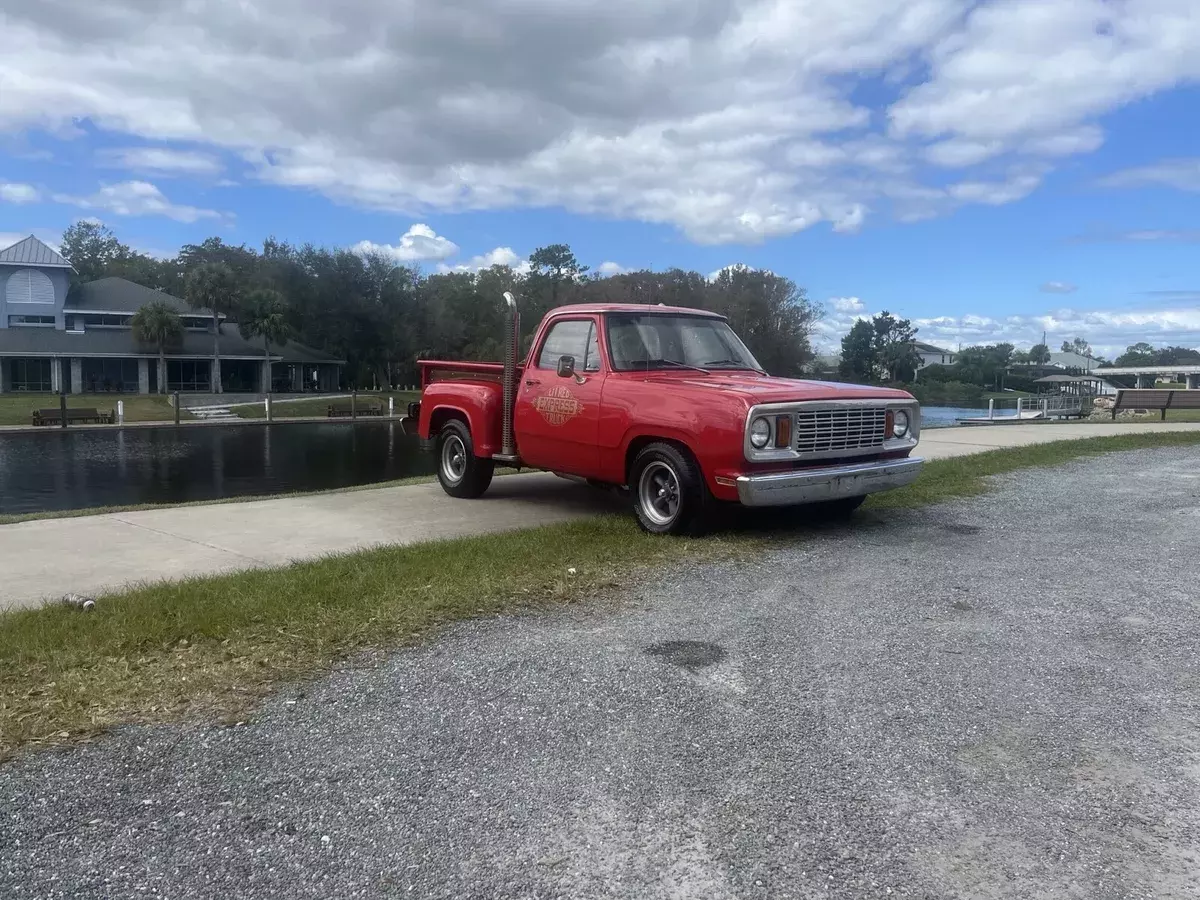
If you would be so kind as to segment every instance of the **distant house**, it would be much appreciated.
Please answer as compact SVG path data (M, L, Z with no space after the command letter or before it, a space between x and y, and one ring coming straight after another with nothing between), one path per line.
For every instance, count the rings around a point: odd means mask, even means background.
M933 345L918 341L913 341L914 346L921 359L918 370L931 365L953 365L955 361L955 356L954 352L937 347Z
M1078 370L1085 373L1093 370L1101 366L1101 361L1090 356L1068 351L1061 352L1050 352L1048 365L1058 369L1067 369Z
M164 301L180 314L185 330L181 344L166 352L166 390L186 392L210 391L213 345L212 315L206 311L190 309L184 300L119 278L106 278L83 284L68 297L71 263L33 235L0 251L0 392L28 391L85 393L104 392L154 393L158 391L157 348L135 342L131 329L132 314L152 300ZM271 346L269 369L261 341L244 339L234 322L222 321L220 329L221 378L224 391L238 392L295 391L338 389L343 361L295 342Z

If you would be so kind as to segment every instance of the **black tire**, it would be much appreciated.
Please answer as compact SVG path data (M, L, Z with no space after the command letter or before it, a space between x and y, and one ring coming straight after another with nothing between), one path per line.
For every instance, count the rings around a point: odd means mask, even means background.
M469 428L462 421L455 419L446 423L439 432L436 444L437 474L439 482L447 494L456 498L473 499L482 495L490 485L494 471L494 460L476 457Z
M839 520L849 518L866 501L866 495L821 502L812 506L812 514L815 519L832 520Z
M696 532L702 529L708 505L708 492L698 465L688 453L668 443L654 443L646 446L635 456L630 475L630 487L635 515L640 526L649 533L663 535L676 535Z

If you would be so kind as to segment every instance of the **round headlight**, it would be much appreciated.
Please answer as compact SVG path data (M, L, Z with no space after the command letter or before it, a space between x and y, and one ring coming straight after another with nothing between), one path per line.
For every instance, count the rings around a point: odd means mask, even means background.
M903 438L908 434L909 428L909 414L903 410L896 410L894 413L894 420L893 433L896 438Z
M757 418L751 423L750 436L750 441L752 446L756 449L764 449L770 441L771 435L771 426L767 419L763 418Z

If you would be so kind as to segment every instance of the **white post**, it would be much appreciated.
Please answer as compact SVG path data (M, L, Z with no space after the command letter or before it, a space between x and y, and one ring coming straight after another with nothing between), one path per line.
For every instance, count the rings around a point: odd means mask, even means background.
M388 409L388 413L389 417L394 417L395 412L394 407L394 397L389 396Z
M120 426L124 424L124 400L117 400L117 421Z
M268 395L264 400L265 416L269 423L272 419L272 412L271 399Z
M988 417L989 421L994 420L995 402L995 397L989 399L989 413Z

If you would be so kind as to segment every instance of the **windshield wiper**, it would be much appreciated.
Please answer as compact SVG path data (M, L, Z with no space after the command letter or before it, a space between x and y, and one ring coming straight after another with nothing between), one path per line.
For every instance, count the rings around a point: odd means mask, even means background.
M710 374L709 370L707 369L668 359L656 359L654 360L647 360L647 365L653 365L658 366L659 364L671 366L700 372L704 374Z
M705 361L704 366L716 368L735 369L742 369L757 372L763 374L764 370L747 364L743 361L732 359L720 359L720 360Z

